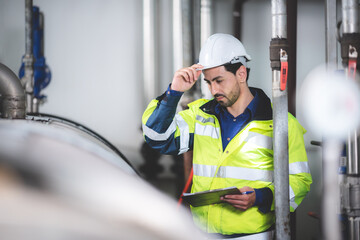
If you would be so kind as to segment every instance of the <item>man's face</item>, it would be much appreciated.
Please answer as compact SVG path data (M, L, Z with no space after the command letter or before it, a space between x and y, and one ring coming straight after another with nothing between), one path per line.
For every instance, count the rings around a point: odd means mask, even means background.
M229 107L233 105L238 99L240 95L240 83L238 78L232 73L226 70L224 66L216 67L215 68L207 69L203 71L204 79L208 85L209 89L211 93L219 104L224 107Z

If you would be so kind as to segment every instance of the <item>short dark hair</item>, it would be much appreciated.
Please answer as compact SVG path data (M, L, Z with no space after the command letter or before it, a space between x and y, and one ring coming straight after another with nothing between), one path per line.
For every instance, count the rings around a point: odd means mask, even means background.
M223 65L227 71L228 71L234 74L235 76L237 71L241 66L242 66L244 65L240 62L238 63L232 64L230 63ZM250 70L250 68L246 68L247 72L247 76L246 81L248 81Z

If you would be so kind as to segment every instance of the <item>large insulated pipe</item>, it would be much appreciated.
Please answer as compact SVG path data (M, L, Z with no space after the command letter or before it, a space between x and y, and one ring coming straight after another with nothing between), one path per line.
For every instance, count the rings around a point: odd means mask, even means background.
M156 31L155 27L156 9L155 5L157 0L143 0L143 50L144 54L143 59L144 67L143 65L144 70L143 74L144 88L144 106L151 101L151 100L156 94L157 85L156 76L156 56L155 52L156 46L155 41L156 43L156 34L155 36Z
M201 30L200 41L201 47L207 39L212 33L212 18L213 14L212 7L212 0L201 0L200 13L200 26ZM203 76L201 76L201 80L200 84L201 88L201 93L202 97L208 99L212 98L212 96L208 88L208 87L203 80Z
M25 68L25 72L24 76L21 80L25 88L26 94L26 100L27 104L26 111L29 112L33 112L33 90L34 82L33 78L34 74L34 70L33 65L34 65L33 50L32 26L32 13L33 1L31 0L25 0L25 55L23 59L24 64Z
M274 151L274 173L275 195L275 211L276 221L275 225L276 233L276 239L287 240L291 240L290 221L289 186L289 175L288 152L288 96L286 88L282 90L280 89L281 71L281 61L286 60L287 62L287 51L288 47L287 40L287 17L286 0L271 0L272 22L272 38L270 46L270 55L272 71L273 118L274 126L274 141L273 145Z
M1 106L1 118L14 119L24 119L26 111L25 94L24 90L17 76L9 68L4 65L0 63L0 84Z

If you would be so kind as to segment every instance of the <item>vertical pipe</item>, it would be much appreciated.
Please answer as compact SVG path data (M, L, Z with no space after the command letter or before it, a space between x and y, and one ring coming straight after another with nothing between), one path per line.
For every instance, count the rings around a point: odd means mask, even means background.
M345 36L350 36L353 34L359 34L358 11L358 4L359 4L357 0L342 0L342 12L343 34ZM348 152L347 150L348 157L348 161L347 174L353 175L360 173L359 164L358 147L359 149L358 140L358 131L355 131L349 135L348 142ZM360 52L360 49L357 49L357 52ZM344 70L347 72L347 69Z
M156 50L155 41L155 15L156 17L155 10L155 0L143 0L143 47L144 55L143 59L144 63L144 71L143 75L144 83L144 105L146 105L156 94L157 81L156 80L156 63L155 48Z
M183 67L183 45L182 28L183 30L182 17L181 13L182 11L182 7L181 0L173 0L173 52L173 62L174 72Z
M322 234L324 239L334 240L337 239L341 239L340 232L340 224L338 218L338 212L340 208L339 202L340 200L340 190L336 173L338 172L338 164L341 154L341 143L327 139L324 139L323 150L323 177L322 206ZM337 41L336 37L337 33L336 20L336 0L325 0L325 32L326 54L326 63L328 67L337 65Z
M192 28L191 24L192 20L192 9L190 0L173 0L173 31L174 67L174 71L186 66L189 66L193 64L192 53L193 45L192 32Z
M213 16L212 9L212 0L201 0L201 8L200 12L201 16L200 15L201 34L200 38L201 44L201 46L212 33L212 14ZM208 88L208 87L203 80L203 76L201 76L201 89L202 97L205 98L210 99L212 96Z
M287 38L287 22L286 5L286 1L284 0L273 0L271 1L272 21L272 38Z
M297 84L296 75L297 70L296 66L297 52L296 53L297 47L297 6L298 0L293 0L291 1L287 1L287 32L288 38L287 36L289 46L288 51L288 57L289 55L288 63L289 67L288 72L288 105L289 111L292 115L296 116L296 82Z
M340 196L339 188L338 183L337 173L339 165L338 164L342 149L342 145L340 141L329 139L325 139L323 146L323 176L322 209L322 225L323 239L332 240L337 240L341 239L340 229L340 225L337 213L337 207Z
M343 31L345 34L348 33L357 33L359 32L358 19L358 7L359 3L358 0L342 0L342 16Z
M290 215L289 192L289 176L288 153L288 107L287 90L281 91L280 88L280 69L273 68L272 79L273 111L274 133L274 173L275 195L275 209L276 221L275 225L276 233L276 239L286 240L290 240L291 233L290 228ZM285 0L271 0L272 22L272 39L287 39L287 23L286 4ZM279 52L279 60L280 58L280 50Z
M330 64L336 66L338 58L337 53L337 37L336 39L337 33L337 23L336 4L336 0L326 0L325 3L325 10L326 24L325 28L326 46L326 62L328 66Z
M275 191L275 195L276 235L276 239L283 240L290 239L290 221L289 188L289 176L288 153L288 113L288 109L287 90L283 91L280 90L280 71L273 70L273 87L272 91L273 97L273 111L274 133L274 173Z
M192 5L191 7L192 1L190 0L182 0L182 12L181 10L182 16L182 21L183 27L182 25L183 51L183 66L189 66L193 64L193 58L192 60L193 53L193 49L192 28Z
M26 109L27 112L33 112L33 89L34 83L33 76L34 72L33 67L34 62L33 55L33 49L32 26L32 11L33 1L31 0L25 0L25 55L23 59L24 64L25 68L24 73L25 71L24 77L22 81L24 85L26 93L27 104Z

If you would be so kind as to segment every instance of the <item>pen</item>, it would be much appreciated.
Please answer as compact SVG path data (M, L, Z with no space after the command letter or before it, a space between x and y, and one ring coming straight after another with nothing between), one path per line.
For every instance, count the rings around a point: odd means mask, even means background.
M242 195L249 194L253 193L255 191L244 191L246 192L241 192Z

